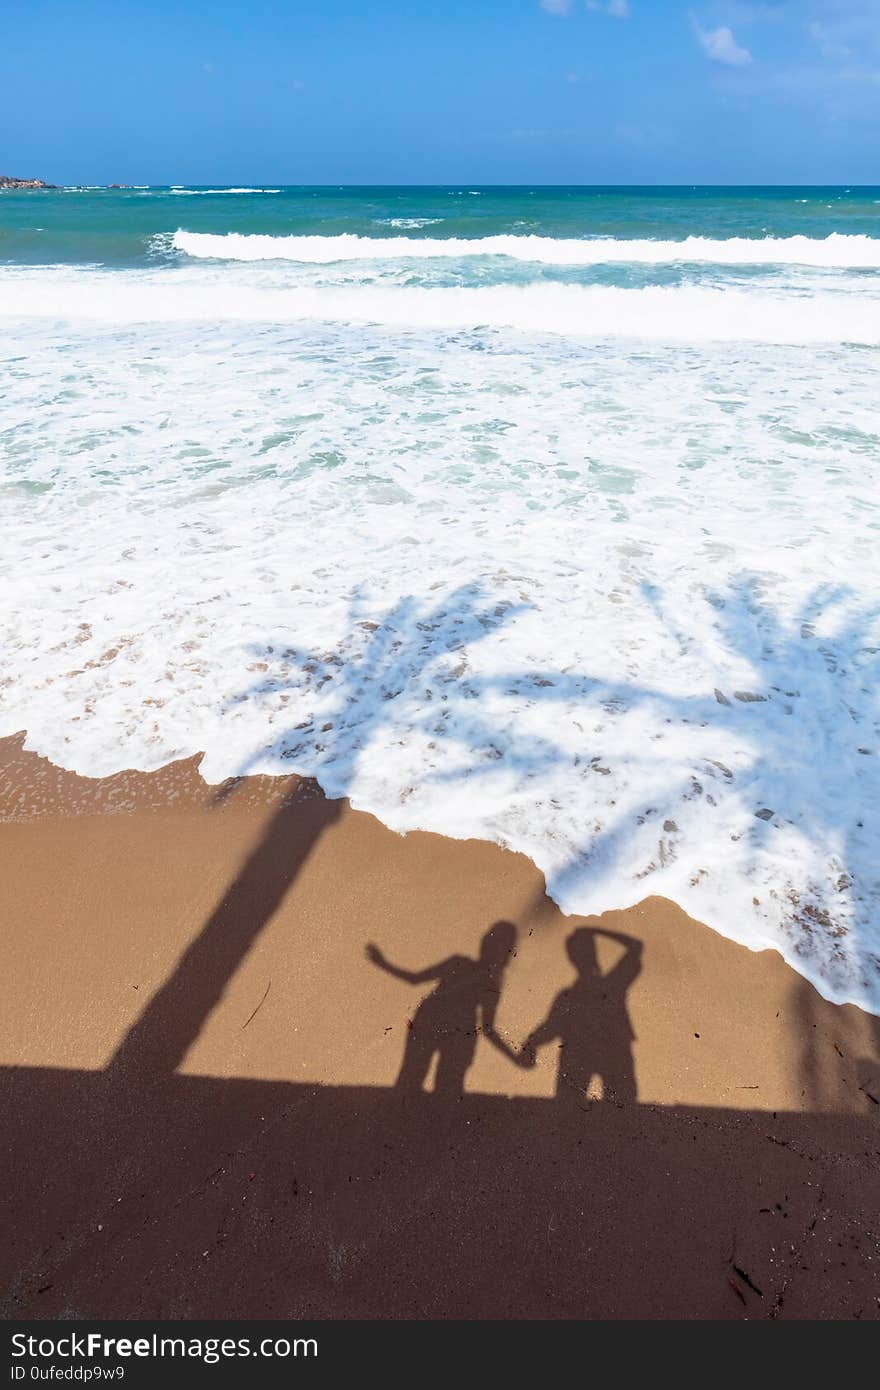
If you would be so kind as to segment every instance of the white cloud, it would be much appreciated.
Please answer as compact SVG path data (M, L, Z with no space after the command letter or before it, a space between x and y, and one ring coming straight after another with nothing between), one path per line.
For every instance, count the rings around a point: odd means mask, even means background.
M694 19L694 28L698 39L704 51L711 60L730 66L744 66L752 63L752 56L748 49L738 44L730 28L726 26L720 26L713 30L704 31Z
M630 13L629 0L592 0L585 0L586 8L594 12L602 12L616 18L625 19L629 17Z
M630 5L629 0L585 0L585 6L587 10L603 13L619 19L627 19L630 14ZM562 16L570 15L574 11L575 0L539 0L540 8L551 14Z
M823 56L832 59L844 59L852 56L852 51L849 46L836 40L832 31L825 25L819 21L812 21L808 27L808 33L812 40L818 45Z

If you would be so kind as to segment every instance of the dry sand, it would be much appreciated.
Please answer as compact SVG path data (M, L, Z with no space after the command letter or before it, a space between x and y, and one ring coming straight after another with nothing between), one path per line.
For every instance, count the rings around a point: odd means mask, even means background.
M91 781L57 770L12 739L0 743L1 1066L4 1107L0 1311L7 1317L879 1317L880 1302L880 1019L826 1003L774 953L749 953L657 898L589 922L560 915L530 861L491 845L418 833L403 838L298 779L251 779L210 789L191 760L156 772ZM395 1085L406 1048L439 1053L451 1091ZM516 951L494 978L473 972L484 933L498 919L516 924ZM367 957L373 941L394 965L414 973L454 957L443 993L416 1016L433 983L406 983ZM572 932L596 945L604 981L577 975L568 952ZM545 1020L554 1020L532 1069L515 1063L522 1042ZM500 1045L478 1032L472 997L494 1001Z

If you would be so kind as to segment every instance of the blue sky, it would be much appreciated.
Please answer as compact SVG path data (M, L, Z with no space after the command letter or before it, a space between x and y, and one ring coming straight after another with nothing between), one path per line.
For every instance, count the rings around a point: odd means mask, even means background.
M0 65L0 172L59 181L367 183L497 182L880 183L880 0L525 0L112 0L4 0Z

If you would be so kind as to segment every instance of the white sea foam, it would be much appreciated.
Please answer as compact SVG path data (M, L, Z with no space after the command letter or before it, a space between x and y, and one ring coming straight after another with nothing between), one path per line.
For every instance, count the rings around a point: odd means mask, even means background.
M188 188L181 186L175 186L167 190L154 190L158 195L167 194L189 196L260 194L279 194L282 190L275 188L261 188L239 187L202 189Z
M195 274L163 268L148 271L88 273L69 268L5 271L0 300L0 318L93 319L112 323L210 321L364 323L399 328L446 330L489 328L597 339L610 337L678 342L743 341L789 344L849 343L867 346L880 345L880 298L848 292L774 293L759 289L658 286L630 288L552 283L431 288L349 283L296 287L258 268L258 273L231 278L222 269L202 267Z
M535 235L496 235L470 239L448 238L366 237L348 233L331 236L308 235L208 234L177 229L172 240L175 249L191 257L244 261L289 260L307 263L326 263L354 259L386 260L448 258L495 255L541 264L570 265L698 263L724 265L799 265L821 268L880 268L880 237L833 233L822 239L798 235L785 238L733 238L717 240L693 236L679 241L594 239L559 239Z
M385 225L400 229L411 230L420 229L426 226L436 224L445 219L433 217L393 217L389 218L375 219L376 225Z
M880 1007L880 592L876 354L841 344L877 340L876 300L815 285L791 290L606 289L546 284L458 291L292 286L293 268L200 265L140 272L0 269L0 583L0 735L28 727L30 747L92 776L205 751L204 776L300 770L396 827L491 838L532 855L564 910L591 913L662 892L736 941L777 948L829 996ZM555 337L504 329L557 326Z

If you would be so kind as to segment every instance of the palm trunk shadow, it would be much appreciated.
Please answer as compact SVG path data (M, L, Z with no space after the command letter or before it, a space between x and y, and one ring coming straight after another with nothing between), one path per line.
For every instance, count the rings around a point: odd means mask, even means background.
M339 818L343 804L320 795L304 798L295 792L283 799L241 870L196 937L121 1042L106 1069L108 1074L130 1076L139 1081L159 1080L176 1072L239 966L279 906L326 829Z

